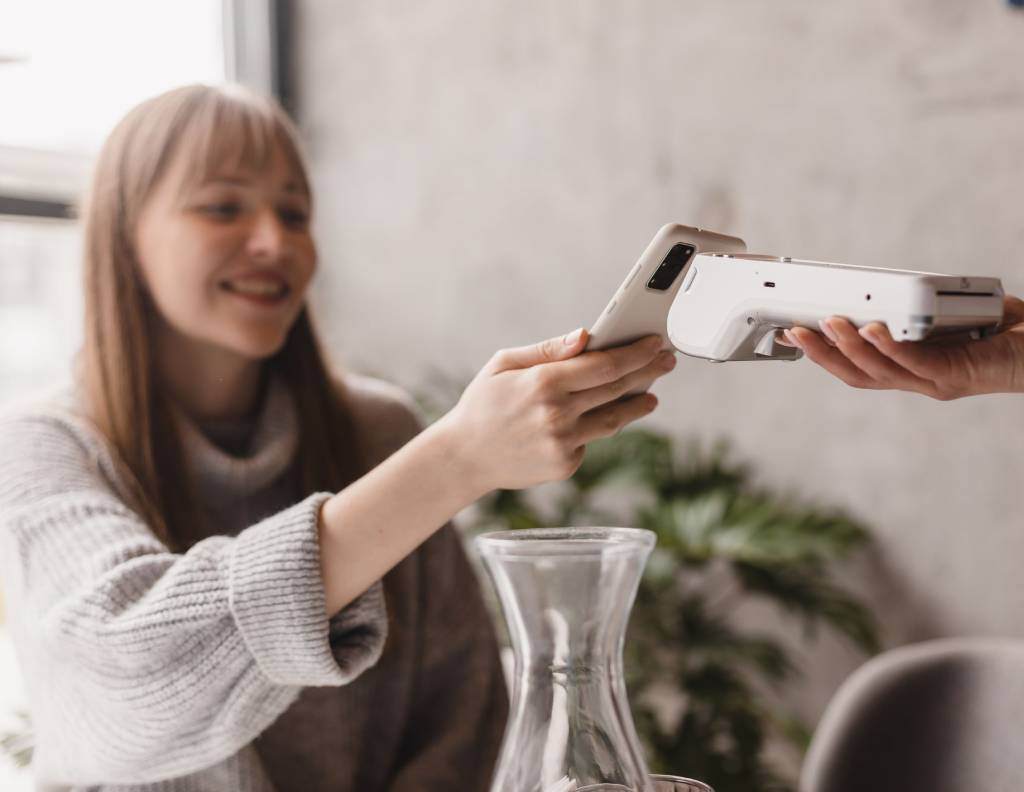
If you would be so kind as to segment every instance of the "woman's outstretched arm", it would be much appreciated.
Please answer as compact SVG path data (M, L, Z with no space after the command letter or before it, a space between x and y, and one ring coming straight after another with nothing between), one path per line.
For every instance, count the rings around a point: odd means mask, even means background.
M377 467L325 503L320 514L320 547L327 612L331 614L347 605L467 505L494 488L517 489L570 477L581 463L586 443L610 435L654 410L658 400L650 393L622 399L624 393L648 385L674 367L674 354L660 351L661 339L655 335L618 349L583 353L587 335L583 332L569 337L551 339L534 346L499 351L476 376L454 409Z

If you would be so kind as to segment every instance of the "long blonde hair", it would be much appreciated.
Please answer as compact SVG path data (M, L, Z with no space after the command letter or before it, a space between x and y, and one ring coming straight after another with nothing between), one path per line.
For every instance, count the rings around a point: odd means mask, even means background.
M185 147L191 171L185 179L198 179L231 162L259 169L267 163L275 146L280 146L309 193L308 175L294 126L276 103L235 86L193 85L175 89L148 100L131 110L110 134L98 156L84 211L85 334L80 363L88 413L113 447L125 470L129 499L155 533L170 546L180 550L195 541L191 529L196 514L184 460L165 395L158 389L154 375L152 318L156 309L144 290L134 248L134 235L141 209L175 155ZM296 403L299 426L299 478L303 493L340 490L363 471L354 425L339 384L332 382L306 308L300 313L281 350L266 363L288 384Z

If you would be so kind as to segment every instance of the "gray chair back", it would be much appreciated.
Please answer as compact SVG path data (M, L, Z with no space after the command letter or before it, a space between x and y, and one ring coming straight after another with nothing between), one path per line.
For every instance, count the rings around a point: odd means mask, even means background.
M1024 641L993 639L949 639L932 641L885 652L862 666L840 687L817 728L802 771L800 789L809 792L1024 792Z

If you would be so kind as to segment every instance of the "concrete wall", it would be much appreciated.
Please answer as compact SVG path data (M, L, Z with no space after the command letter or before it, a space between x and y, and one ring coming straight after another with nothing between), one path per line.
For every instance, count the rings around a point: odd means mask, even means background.
M866 0L860 3L741 0L719 3L672 0L554 0L405 2L301 0L296 6L294 51L299 120L311 146L323 264L316 304L333 351L344 363L420 388L433 369L468 378L497 347L529 342L591 323L657 227L672 219L741 234L752 250L865 264L1002 276L1009 291L1024 292L1024 70L1024 15L1001 0ZM1024 583L1024 399L1004 396L941 404L910 395L852 391L807 363L711 365L687 358L657 390L663 404L652 423L683 435L731 438L738 457L754 462L762 482L823 503L844 506L876 529L881 550L850 573L883 618L888 645L951 634L1024 634ZM806 649L810 678L791 693L793 703L812 721L859 657L835 640Z

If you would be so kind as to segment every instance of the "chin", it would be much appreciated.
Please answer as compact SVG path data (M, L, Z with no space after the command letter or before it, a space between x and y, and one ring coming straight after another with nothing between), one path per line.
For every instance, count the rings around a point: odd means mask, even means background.
M228 343L221 344L243 358L253 361L263 361L275 355L285 344L287 337L287 333L281 332L279 333L251 333L241 337L235 337Z

